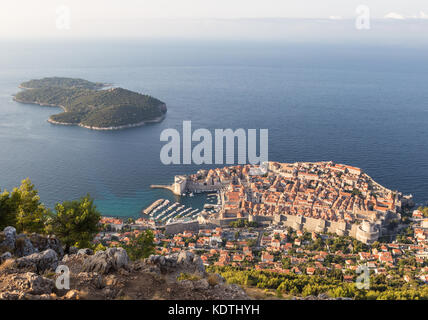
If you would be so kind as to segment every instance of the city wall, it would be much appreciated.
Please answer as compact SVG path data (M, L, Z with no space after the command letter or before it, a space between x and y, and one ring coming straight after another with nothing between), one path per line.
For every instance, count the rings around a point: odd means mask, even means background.
M179 222L168 224L165 227L165 234L169 235L181 233L185 231L192 231L196 232L199 231L199 223L196 219L195 221L183 222Z
M342 236L350 236L365 243L376 241L379 236L379 231L373 229L373 224L368 223L362 228L361 224L357 224L355 223L351 224L344 222L328 221L321 219L300 216L281 214L282 215L268 216L250 216L249 221L265 222L269 220L274 223L280 223L284 226L293 228L295 230L305 230L310 232L325 233L333 233Z

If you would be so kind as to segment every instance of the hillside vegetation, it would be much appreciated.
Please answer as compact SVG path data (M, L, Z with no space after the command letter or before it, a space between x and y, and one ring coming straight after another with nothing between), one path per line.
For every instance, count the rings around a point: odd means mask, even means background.
M46 78L41 80L32 80L28 82L24 82L20 87L28 88L16 94L15 100L19 102L62 107L64 112L50 117L51 122L59 124L67 124L78 125L90 128L101 129L118 128L140 124L152 121L159 121L166 112L166 105L161 101L148 95L141 94L120 88L116 88L105 90L94 90L103 84L95 83L80 79L56 78Z

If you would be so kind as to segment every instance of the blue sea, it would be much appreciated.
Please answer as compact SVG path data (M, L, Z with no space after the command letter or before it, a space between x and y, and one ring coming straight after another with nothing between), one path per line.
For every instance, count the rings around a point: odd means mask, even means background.
M125 40L64 41L1 41L0 60L0 189L10 189L28 176L36 186L44 203L50 207L59 201L75 199L89 192L96 200L96 205L104 215L125 216L138 216L142 209L158 198L176 199L169 191L149 189L151 184L170 184L175 174L189 174L201 169L196 165L163 165L160 160L160 133L167 128L182 130L182 120L191 120L193 128L269 129L269 159L284 162L330 160L363 168L374 179L388 188L414 195L417 203L428 201L428 47L422 47L302 44L269 42L163 41L129 39ZM99 132L81 128L51 125L46 121L50 115L61 111L57 108L14 103L12 96L22 81L48 76L65 76L109 83L132 90L152 95L166 103L168 107L167 117L163 122L120 131ZM200 208L204 202L203 196L177 199L188 205Z

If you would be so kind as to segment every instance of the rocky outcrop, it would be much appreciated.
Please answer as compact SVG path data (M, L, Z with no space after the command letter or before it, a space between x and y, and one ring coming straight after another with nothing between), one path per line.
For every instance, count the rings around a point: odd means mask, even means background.
M77 252L78 255L84 254L85 255L93 255L94 253L92 249L86 248L84 249L79 249Z
M89 299L195 299L209 300L216 299L249 299L243 289L236 285L229 285L219 274L208 274L200 257L192 252L184 251L165 256L153 255L141 261L131 262L124 248L110 248L95 253L90 249L84 249L70 248L69 254L64 255L61 243L54 237L35 234L29 235L17 234L15 228L9 227L0 233L0 299L57 299L66 300ZM56 268L61 265L66 266L70 276L70 289L57 288L55 281L59 275L56 272Z
M12 258L12 254L10 252L7 252L3 253L0 257L0 264L1 264L7 260Z
M122 248L109 248L104 251L99 251L95 253L95 255L87 257L83 265L83 270L87 272L96 272L102 274L107 274L114 271L117 271L122 268L127 268L129 263L129 259L126 251Z
M195 255L191 252L187 251L182 251L179 253L172 254L167 256L155 255L150 256L146 261L147 264L157 269L163 274L168 274L173 276L177 276L182 273L189 274L193 274L202 277L206 275L205 266L204 268L203 262L199 256Z
M41 273L47 270L55 271L58 265L59 259L58 261L58 256L54 250L49 249L39 253L34 253L30 255L16 259L14 265L19 269L27 269L34 270L34 272Z
M69 249L69 254L76 254L79 250L77 247L71 246Z
M0 252L4 252L6 251L13 252L15 249L16 233L16 229L13 227L7 227L2 231L4 232L0 232Z
M0 299L58 299L65 300L88 299L162 299L209 300L218 299L234 300L250 299L240 286L227 284L221 275L207 273L199 257L193 253L184 251L179 253L166 256L152 256L142 261L130 262L125 250L121 248L110 248L91 255L85 253L65 255L62 260L57 261L55 252L51 249L14 260L8 268L0 271ZM57 265L66 265L70 272L70 289L57 289L55 285L56 274L51 271ZM181 279L184 274L189 276Z
M62 258L64 254L64 250L62 244L59 239L58 239L54 236L48 235L48 236L32 233L34 234L32 234L28 236L31 242L36 250L36 252L41 252L50 249L54 250L57 254L59 258Z
M38 251L33 245L29 238L25 235L21 234L16 237L14 254L19 257L30 255Z
M33 233L28 235L26 234L17 234L15 228L9 226L4 229L0 234L0 254L5 252L9 252L13 255L17 257L21 257L44 251L50 249L54 250L60 259L64 255L64 251L61 242L54 236L47 236Z
M219 299L236 300L236 299L245 300L249 298L243 289L237 285L233 284L227 284L224 278L218 274L208 274L200 257L189 251L182 251L167 256L153 255L141 262L134 265L134 269L141 269L148 273L154 274L162 277L167 285L170 286L167 290L166 299L202 299L215 300ZM184 280L180 280L183 276ZM178 291L181 294L177 295Z
M54 290L54 281L31 272L27 272L25 273L20 273L11 275L3 281L2 292L0 292L0 299L8 300L27 299L33 299L37 298L42 299L49 299L51 294Z

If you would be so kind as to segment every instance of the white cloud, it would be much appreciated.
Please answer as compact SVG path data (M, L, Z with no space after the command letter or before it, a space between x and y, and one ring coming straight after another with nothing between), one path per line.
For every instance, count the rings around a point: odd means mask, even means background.
M420 11L419 14L408 15L406 16L403 15L395 12L391 12L384 16L384 19L393 19L397 20L414 19L428 19L428 14L423 12L424 11Z
M384 16L385 19L390 19L403 20L406 18L402 15L394 12L391 12Z

